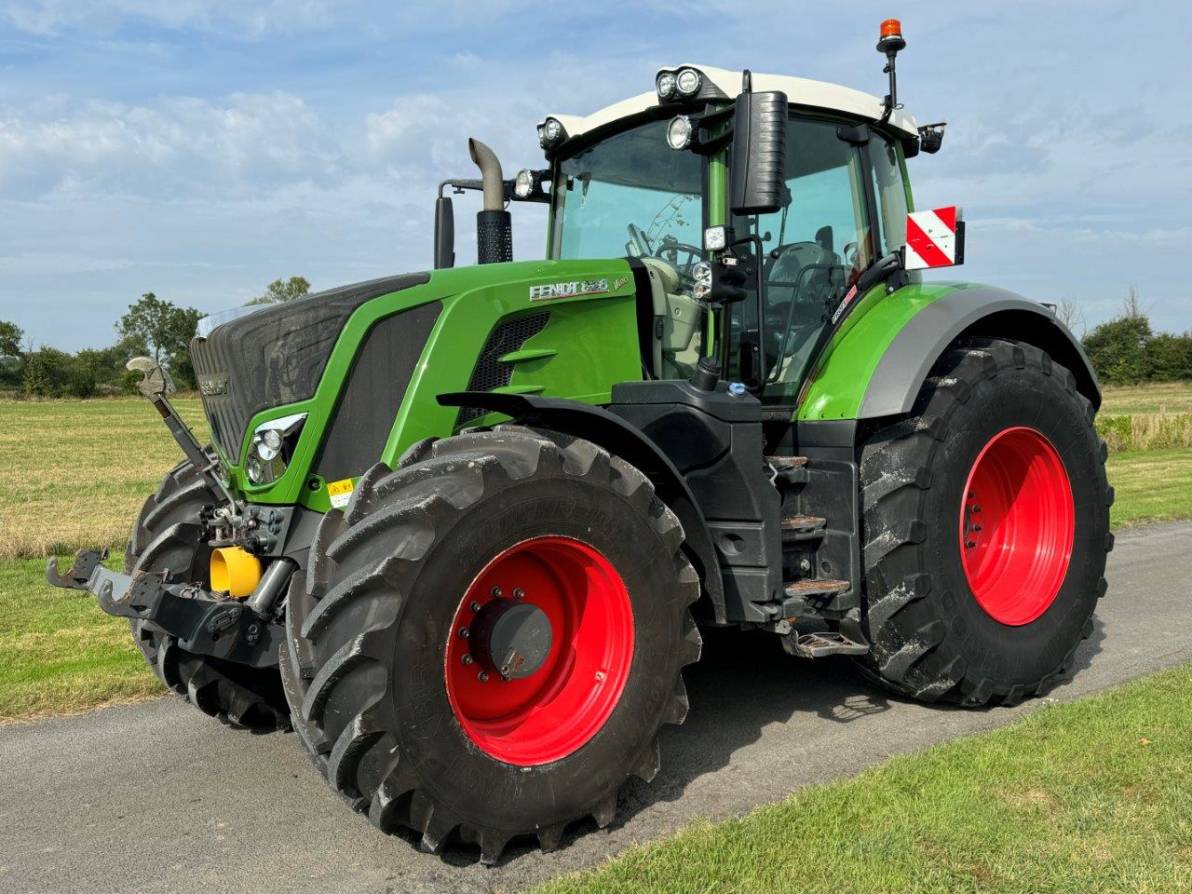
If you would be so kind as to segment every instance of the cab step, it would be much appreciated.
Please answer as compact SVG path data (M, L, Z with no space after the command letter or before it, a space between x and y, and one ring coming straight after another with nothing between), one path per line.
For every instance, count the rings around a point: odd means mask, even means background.
M811 659L817 659L837 655L858 656L868 654L870 646L851 640L839 632L823 631L788 637L784 644L788 652L796 657Z
M781 523L782 537L784 542L794 542L820 538L825 534L826 518L807 515L795 515L784 518Z
M784 456L775 455L766 457L766 462L778 470L805 467L808 462L808 458L803 456Z
M809 578L788 583L784 587L785 594L791 598L828 598L842 594L849 589L849 582L842 580Z
M765 457L767 463L773 474L773 480L776 482L780 480L787 484L805 484L808 480L808 458L803 456L786 456L774 455Z

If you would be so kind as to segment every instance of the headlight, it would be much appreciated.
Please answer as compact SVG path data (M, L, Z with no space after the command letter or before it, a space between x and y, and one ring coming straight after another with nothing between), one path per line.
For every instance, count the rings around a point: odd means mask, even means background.
M680 94L685 97L690 97L695 95L699 90L702 83L702 76L697 70L690 68L684 68L678 72L675 80L677 89Z
M687 148L692 140L692 127L690 119L686 116L679 115L670 121L667 128L667 143L674 150L681 150Z
M673 98L676 90L676 78L674 73L668 71L659 73L656 80L656 88L660 99L665 100Z
M250 483L257 485L268 484L278 479L285 471L291 459L307 414L302 413L267 421L256 428L253 433L244 467Z

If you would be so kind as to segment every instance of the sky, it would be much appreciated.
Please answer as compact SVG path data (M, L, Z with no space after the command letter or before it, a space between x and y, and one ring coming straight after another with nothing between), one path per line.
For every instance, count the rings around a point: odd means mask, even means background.
M210 312L243 304L276 278L302 274L318 289L431 266L433 201L438 180L474 175L465 140L473 135L493 146L508 172L542 163L534 126L548 112L582 114L652 88L656 68L686 61L828 80L882 95L886 86L874 45L880 20L899 15L909 46L899 57L899 98L920 122L949 121L943 151L909 162L917 206L961 205L967 221L966 267L945 275L1001 285L1039 301L1076 301L1086 327L1114 316L1133 287L1157 329L1192 330L1192 61L1192 20L1183 4L1161 0L1002 1L988 4L854 0L848 3L736 2L536 3L522 0L362 2L314 0L6 0L0 7L0 317L22 326L32 343L70 350L111 344L114 322L143 291ZM539 207L515 206L514 237L517 258L542 257L545 219ZM457 256L473 259L472 196L457 200Z

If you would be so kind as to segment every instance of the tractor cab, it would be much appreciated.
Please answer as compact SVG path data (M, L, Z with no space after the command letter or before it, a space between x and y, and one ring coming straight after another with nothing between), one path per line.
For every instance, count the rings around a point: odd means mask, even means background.
M902 112L882 123L883 101L846 88L798 78L753 74L753 90L786 97L776 204L763 209L731 208L726 197L733 172L751 159L734 157L735 141L718 141L708 130L731 124L717 116L727 93L740 83L742 75L704 65L661 70L658 91L616 104L585 118L551 117L543 123L543 138L551 163L549 258L628 257L639 260L649 272L655 319L651 356L646 358L657 378L691 377L707 340L706 323L709 267L732 239L734 256L754 272L740 284L744 294L728 305L725 376L745 383L767 403L791 404L833 313L861 273L905 243L905 221L911 202L904 161L918 147L915 122ZM691 98L668 86L678 76L697 86Z
M861 285L869 287L897 270L909 282L899 253L906 240L906 218L913 205L904 161L921 149L937 151L942 133L939 124L920 129L890 93L884 100L846 87L801 78L734 72L703 64L660 69L653 90L584 116L549 115L537 127L549 168L523 171L505 184L504 199L550 203L547 259L627 258L649 283L638 295L650 305L638 318L649 326L650 339L642 339L643 370L650 379L684 379L696 376L701 358L717 368L716 377L738 382L767 405L794 406L812 363ZM480 188L480 181L447 181L459 188ZM439 251L436 264L447 266L454 252ZM733 267L729 285L719 282L726 266ZM482 253L479 261L508 259ZM438 246L445 228L439 215Z

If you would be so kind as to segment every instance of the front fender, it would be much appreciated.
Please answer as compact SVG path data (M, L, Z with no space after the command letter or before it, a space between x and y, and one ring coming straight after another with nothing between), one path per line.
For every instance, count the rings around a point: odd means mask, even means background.
M508 416L519 422L591 441L634 466L650 479L659 497L678 517L683 528L687 553L700 576L703 589L710 602L714 620L724 624L726 616L724 588L719 572L719 563L711 535L694 495L676 466L645 433L610 411L573 400L487 392L455 392L436 395L441 406L474 407Z

